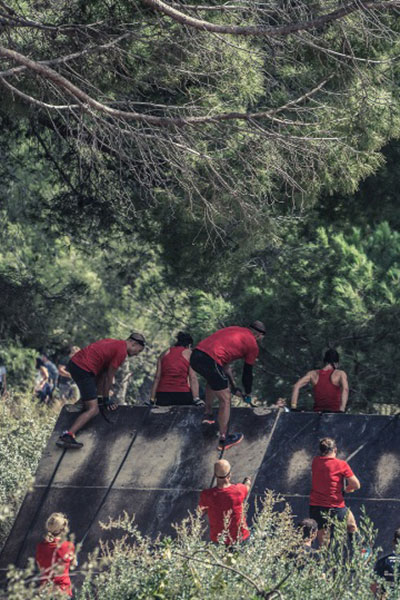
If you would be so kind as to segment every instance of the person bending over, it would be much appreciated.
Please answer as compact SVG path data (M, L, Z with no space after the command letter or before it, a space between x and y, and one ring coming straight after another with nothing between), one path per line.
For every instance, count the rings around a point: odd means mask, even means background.
M191 335L180 331L177 336L177 340L174 346L168 349L161 354L158 359L156 372L151 392L151 403L162 406L179 405L195 405L199 406L204 404L199 397L199 385L196 373L190 366L190 357L192 353L191 347L193 343Z
M231 484L231 465L227 460L221 459L214 463L214 473L217 484L215 487L203 490L200 495L199 503L199 507L203 514L207 514L210 528L210 538L212 542L218 543L221 535L225 533L224 543L228 546L238 542L243 542L249 538L250 534L246 521L244 513L244 502L249 492L251 485L251 481L249 477L244 478L243 484Z
M313 412L345 412L348 399L349 390L346 372L338 369L339 355L336 350L330 349L325 353L323 361L324 365L323 369L310 371L296 382L293 388L291 402L292 411L297 409L298 398L300 389L309 384L313 386L314 401Z
M66 540L69 529L68 518L63 513L52 513L45 523L46 533L43 540L37 545L35 558L40 572L40 582L41 586L45 586L52 587L55 592L60 592L68 596L72 597L72 588L69 573L70 566L76 566L75 548L73 543Z
M64 431L56 443L59 447L78 449L84 445L76 441L75 434L94 417L99 413L98 395L102 396L104 404L111 409L117 408L109 399L110 391L115 373L128 356L138 355L144 348L146 339L139 333L132 333L127 340L103 339L93 343L74 354L67 366L68 371L79 388L81 399L84 405L84 410L78 417L68 431Z
M345 505L343 490L347 493L360 489L360 482L346 461L338 459L336 443L332 438L322 438L319 443L319 455L314 458L312 464L312 486L310 498L309 516L318 523L318 541L320 546L325 542L329 541L330 533L327 521L328 517L336 517L341 521L346 519L348 534L354 534L357 530L357 524L351 511Z
M230 415L231 392L230 385L234 393L244 395L235 385L230 365L235 360L244 359L244 365L242 379L247 402L251 401L250 395L252 390L253 372L253 366L259 354L258 342L262 340L266 332L264 324L259 321L255 321L248 327L231 326L218 331L201 341L193 351L190 360L191 367L206 379L207 383L205 400L206 404L203 423L213 424L215 422L212 412L212 405L214 396L218 397L219 405L218 420L220 432L219 450L226 449L241 442L243 438L243 433L227 434Z

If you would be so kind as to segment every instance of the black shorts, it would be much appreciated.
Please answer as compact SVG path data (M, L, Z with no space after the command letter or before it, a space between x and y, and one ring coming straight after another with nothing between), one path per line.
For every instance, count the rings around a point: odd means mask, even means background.
M222 367L213 359L205 353L197 349L194 349L190 358L190 365L195 371L204 377L212 390L217 391L223 390L229 387L229 383L228 378Z
M188 405L193 405L193 397L191 392L156 392L156 398L157 402L155 403L159 406Z
M329 508L327 507L315 506L309 505L309 516L316 521L318 525L318 529L323 529L327 524L327 519L328 517L332 518L337 517L339 521L343 521L346 517L348 509L347 507L338 508L338 507Z
M86 371L77 365L72 361L70 361L66 368L79 388L81 399L82 401L97 400L97 390L96 379L95 375L91 372Z

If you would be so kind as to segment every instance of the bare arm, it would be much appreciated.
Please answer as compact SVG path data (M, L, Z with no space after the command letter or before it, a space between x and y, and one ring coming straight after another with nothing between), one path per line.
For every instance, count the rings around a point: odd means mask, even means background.
M348 383L347 374L343 371L341 374L340 382L341 390L341 403L340 410L344 412L345 411L348 399L349 390Z
M58 367L58 371L59 373L62 377L71 378L71 374L67 371L65 365L59 364Z
M189 382L193 398L199 398L199 384L197 376L194 370L190 367L189 370Z
M159 382L161 377L162 371L161 362L162 358L165 354L163 352L158 359L156 371L153 383L151 390L151 394L150 396L151 402L155 402L156 398L156 393Z
M246 487L248 492L249 493L251 486L251 478L249 477L245 477L243 481L243 483Z
M353 492L357 490L361 487L360 483L358 479L354 474L353 476L348 478L347 480L347 484L345 488L345 492L348 493Z
M102 396L105 397L109 396L109 393L112 386L114 377L117 369L116 369L110 365L107 370L101 373L96 379L97 389L97 393Z
M291 403L291 408L296 408L297 406L298 398L300 389L304 387L312 381L312 371L309 371L308 373L301 378L294 384L292 392Z

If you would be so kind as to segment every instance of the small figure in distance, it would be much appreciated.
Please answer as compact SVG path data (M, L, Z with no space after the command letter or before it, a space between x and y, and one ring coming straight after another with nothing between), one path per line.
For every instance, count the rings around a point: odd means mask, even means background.
M47 405L50 403L52 395L52 389L51 385L49 381L49 374L47 369L40 358L36 358L36 368L38 369L38 373L36 378L34 390L36 396L40 401Z
M322 438L319 443L319 455L314 458L312 464L312 486L310 498L309 516L318 523L318 539L319 545L329 542L330 534L327 517L337 517L340 521L347 520L347 532L352 536L357 530L357 525L352 512L345 505L343 490L347 493L360 489L360 482L346 461L337 458L337 448L335 440L331 438ZM345 481L346 485L344 490Z
M249 492L251 485L251 481L249 477L245 478L242 484L231 484L231 465L227 460L221 459L214 463L214 473L217 483L215 487L203 490L200 495L199 503L199 507L203 514L207 514L210 528L210 538L212 542L218 543L220 537L228 525L224 541L227 546L231 546L236 543L244 542L250 537L250 532L247 526L244 513L244 502Z
M375 573L380 577L386 580L387 584L386 586L380 585L376 582L372 584L371 589L376 596L380 598L385 598L385 588L394 585L395 581L398 581L400 574L400 527L394 531L393 546L393 551L387 555L380 558L377 562L374 568Z
M42 362L44 367L47 369L49 378L49 383L51 387L51 396L55 388L58 380L58 370L55 364L50 360L48 351L42 348L40 358Z
M7 373L5 365L3 358L0 357L0 397L4 396L5 398L7 391Z
M77 563L75 553L75 548L73 543L66 540L69 530L69 525L67 517L61 513L53 513L47 520L45 525L46 531L44 538L36 547L36 560L40 573L40 585L51 587L54 592L60 592L66 596L72 597L72 588L69 573L70 566L74 567Z
M244 401L251 404L251 394L253 378L253 366L259 354L258 342L262 340L266 332L264 324L259 321L255 321L248 327L231 326L218 331L201 341L193 351L190 360L190 365L194 370L205 378L207 382L205 398L206 405L203 423L211 424L215 422L213 415L212 405L214 396L218 398L219 404L218 421L220 433L219 450L227 449L243 440L243 433L227 434L230 415L231 391L237 395L243 395L240 389L235 386L233 374L229 364L236 360L244 358L242 381L245 393Z
M118 408L109 398L110 391L115 373L128 356L137 356L145 347L145 338L139 333L133 332L126 341L107 338L100 340L89 345L78 352L70 359L67 369L78 386L84 406L84 410L77 418L68 431L64 431L56 443L59 447L78 449L84 445L76 441L75 434L94 417L99 414L98 395L102 396L104 405L111 410Z
M345 412L348 399L349 390L347 376L346 372L338 369L339 355L336 350L330 349L325 353L323 361L324 365L323 369L310 371L296 382L293 388L291 402L291 410L297 410L299 390L305 386L311 383L313 387L314 399L313 412Z
M199 398L199 385L196 373L190 366L190 358L192 350L193 339L189 333L179 332L177 338L175 345L164 351L158 358L156 372L151 392L150 402L160 406L183 405L192 405L201 406L205 403Z
M287 402L285 398L283 398L279 397L275 403L270 405L270 408L278 409L282 409L284 413L285 412L290 412L288 407L287 406Z

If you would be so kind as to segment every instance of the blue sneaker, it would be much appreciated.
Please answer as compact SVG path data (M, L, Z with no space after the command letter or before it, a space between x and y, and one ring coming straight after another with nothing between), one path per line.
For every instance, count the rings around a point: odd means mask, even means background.
M238 444L242 441L244 437L243 433L234 433L230 434L224 438L220 438L218 448L218 450L226 450L233 446Z

